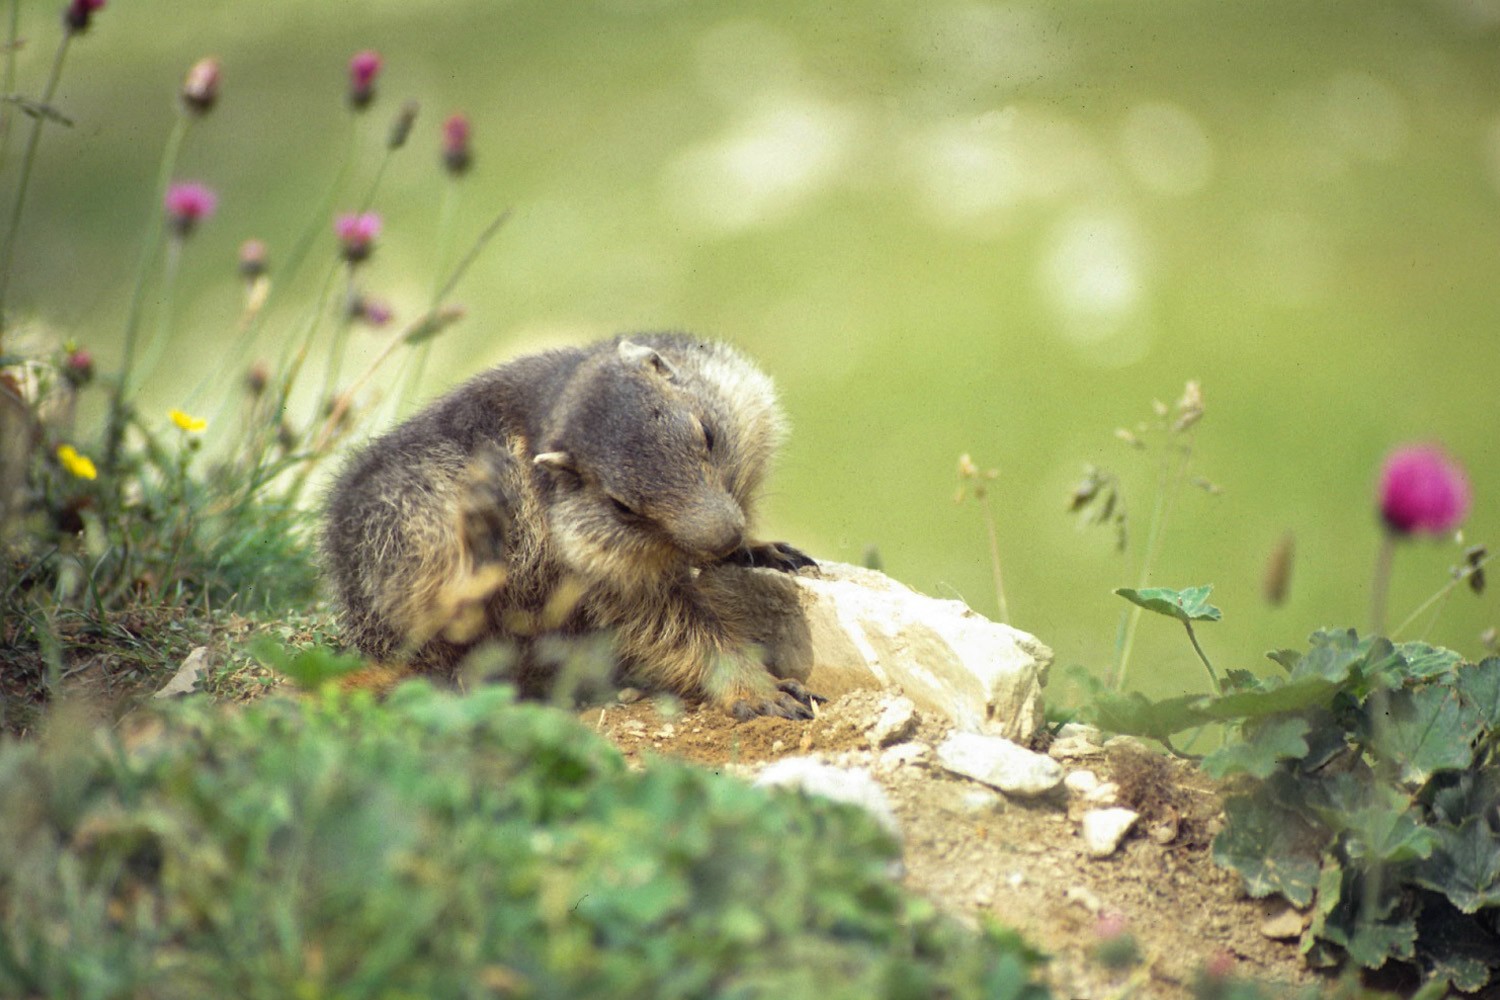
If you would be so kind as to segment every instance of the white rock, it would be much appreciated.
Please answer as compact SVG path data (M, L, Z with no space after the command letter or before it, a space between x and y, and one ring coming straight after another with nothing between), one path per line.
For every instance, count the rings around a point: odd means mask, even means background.
M899 688L920 710L948 720L961 729L1020 739L1030 737L1044 721L1041 694L1052 659L1052 651L1030 634L988 620L960 602L925 597L878 572L844 564L822 562L818 572L799 573L795 579L808 636L778 636L776 641L794 645L799 641L810 643L812 668L802 679L809 689L830 698L858 689Z
M1074 735L1056 738L1048 748L1048 754L1058 760L1069 760L1101 755L1105 752L1103 747L1092 741L1081 736Z
M867 737L872 747L877 748L897 743L909 737L915 730L919 722L915 704L903 695L893 694L886 697L879 715L867 733Z
M995 812L1003 807L1003 798L997 793L987 788L969 788L958 798L959 806L965 811L971 814L981 814Z
M1086 887L1074 885L1067 888L1064 899L1078 905L1092 914L1099 914L1103 908L1103 903L1097 895Z
M1070 793L1076 796L1085 796L1099 787L1101 783L1096 773L1090 770L1079 769L1068 773L1064 779L1064 785Z
M1113 854L1123 839L1139 818L1139 814L1129 809L1116 807L1104 809L1093 810L1084 815L1082 822L1082 835L1086 851L1091 857L1102 858Z
M881 785L863 768L839 768L808 757L788 757L767 765L753 782L758 787L796 789L808 794L859 807L871 815L892 835L899 838L902 831L893 809Z
M1105 806L1112 806L1118 801L1119 787L1115 782L1104 782L1083 795L1084 800L1091 804Z
M948 770L984 783L1013 796L1032 797L1043 795L1058 787L1063 779L1062 768L1054 759L1028 750L1004 738L967 732L954 732L935 749L940 764Z
M906 767L920 766L929 760L932 752L930 747L923 743L910 742L897 744L882 751L876 763L876 770L881 773L888 773Z
M1057 739L1077 739L1097 745L1102 746L1103 738L1100 730L1095 726L1085 723L1074 721L1070 721L1059 726L1055 734Z
M1261 935L1274 940L1287 940L1299 938L1309 921L1309 916L1289 907L1268 918L1260 926Z

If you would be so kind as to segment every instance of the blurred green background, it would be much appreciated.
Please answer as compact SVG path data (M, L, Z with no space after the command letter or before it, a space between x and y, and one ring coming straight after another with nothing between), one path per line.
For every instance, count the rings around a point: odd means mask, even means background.
M1059 664L1108 665L1123 604L1110 589L1135 584L1157 466L1113 437L1201 378L1206 400L1193 469L1225 489L1215 498L1190 489L1177 500L1153 583L1212 583L1226 620L1199 633L1218 665L1261 668L1260 654L1327 624L1365 625L1378 533L1371 494L1382 454L1403 440L1439 440L1469 468L1477 497L1467 539L1497 541L1497 319L1500 315L1500 2L1286 2L774 3L269 0L263 3L115 0L71 50L57 103L76 123L44 136L10 305L41 336L77 338L110 369L180 78L199 55L223 59L222 102L189 136L178 174L218 188L222 206L188 247L169 359L147 385L146 410L177 405L207 372L232 392L239 242L260 236L276 261L309 225L319 227L316 254L334 254L331 228L312 217L350 148L344 71L354 51L374 47L386 58L374 108L356 124L360 162L338 209L352 209L375 172L389 120L408 96L424 108L411 142L392 162L375 203L387 225L365 283L407 319L422 309L439 272L500 208L515 214L457 291L469 318L437 341L420 396L530 348L639 328L685 328L739 343L777 377L795 428L764 510L765 529L827 558L856 561L875 544L889 572L918 589L995 613L980 510L953 502L959 453L1000 471L994 494L1013 622L1055 647ZM1133 541L1123 558L1106 530L1079 532L1064 505L1087 462L1122 475ZM1202 686L1202 675L1175 625L1144 621L1132 677L1157 694ZM1398 552L1390 618L1397 621L1445 580L1458 548L1422 542ZM1493 597L1458 592L1428 637L1476 655L1482 629L1500 621ZM57 35L57 3L23 3L20 90L39 90ZM455 192L438 165L439 122L454 110L472 118L477 163ZM1274 610L1259 595L1264 562L1286 531L1298 539L1290 599ZM304 312L311 292L284 297L254 355L270 358ZM374 355L384 337L355 331L351 367ZM9 165L0 192L8 206L16 175Z

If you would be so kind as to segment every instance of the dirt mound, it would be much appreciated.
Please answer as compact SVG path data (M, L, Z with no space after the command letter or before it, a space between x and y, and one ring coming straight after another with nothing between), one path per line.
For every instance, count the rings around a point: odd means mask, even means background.
M652 754L677 756L708 767L751 774L771 760L807 755L834 766L868 770L885 790L902 829L906 885L961 917L991 916L1052 956L1048 977L1058 997L1113 997L1132 985L1140 996L1186 998L1195 976L1208 962L1254 978L1291 983L1312 981L1292 941L1271 940L1260 929L1281 907L1245 897L1237 876L1214 865L1209 850L1221 811L1216 788L1196 768L1123 740L1062 759L1068 772L1089 770L1102 782L1115 782L1117 803L1141 814L1133 833L1108 858L1089 857L1079 833L1083 800L1064 791L1031 802L1013 799L940 768L931 752L947 728L920 717L911 733L889 747L874 746L869 735L888 696L858 691L824 706L810 723L764 718L740 724L717 711L648 700L586 709L579 717L615 742L630 761ZM1113 969L1107 962L1109 951L1128 950L1128 933L1142 960Z

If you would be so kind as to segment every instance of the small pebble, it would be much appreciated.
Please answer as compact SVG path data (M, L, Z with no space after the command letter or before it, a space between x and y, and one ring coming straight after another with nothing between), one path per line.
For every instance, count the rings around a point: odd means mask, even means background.
M1131 810L1117 807L1090 811L1082 819L1082 834L1086 852L1093 858L1104 858L1114 853L1125 836L1138 820L1139 815Z

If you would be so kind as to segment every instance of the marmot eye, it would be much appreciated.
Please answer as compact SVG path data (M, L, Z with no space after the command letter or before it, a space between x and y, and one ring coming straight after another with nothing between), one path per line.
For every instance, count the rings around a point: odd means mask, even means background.
M711 452L715 449L716 436L713 430L707 423L701 425L706 449Z
M639 516L633 508L624 502L611 495L608 499L615 511L622 516L631 518Z

